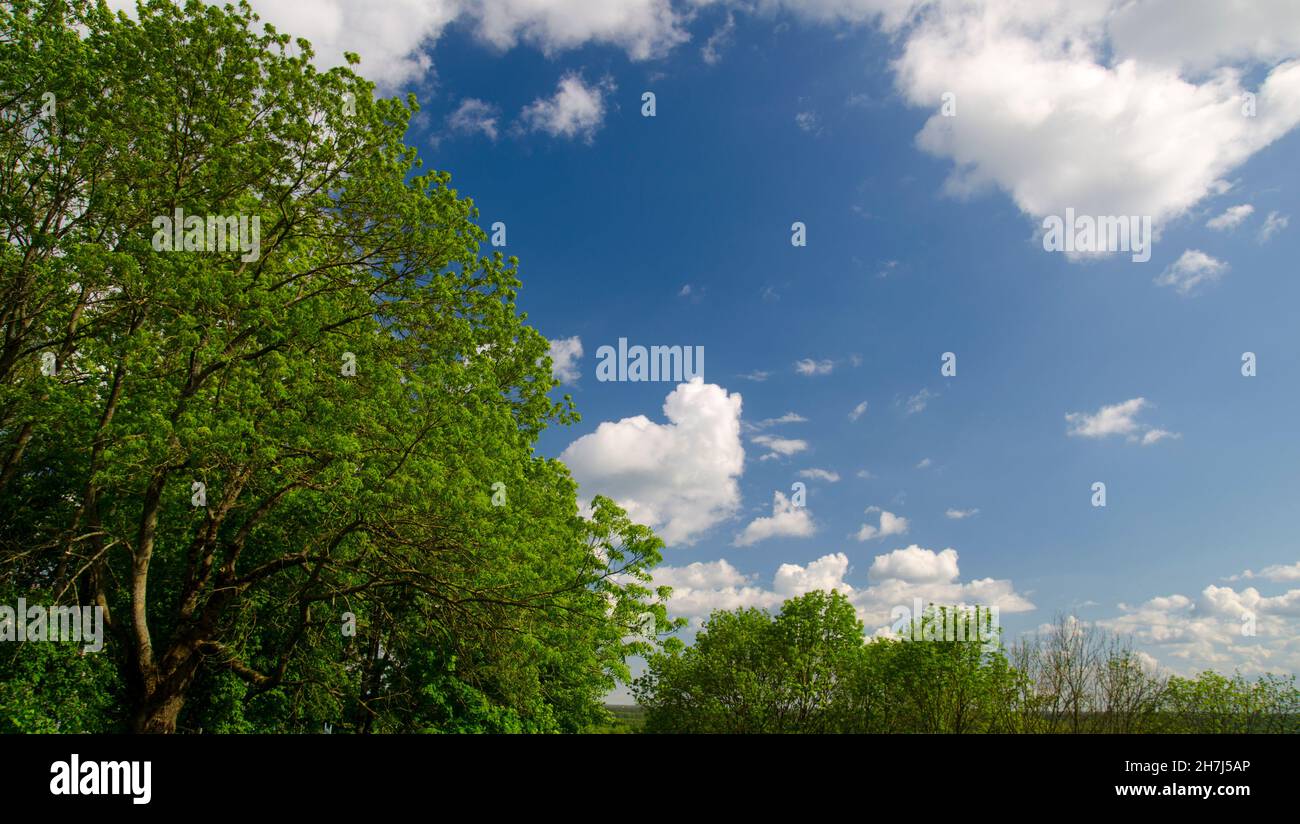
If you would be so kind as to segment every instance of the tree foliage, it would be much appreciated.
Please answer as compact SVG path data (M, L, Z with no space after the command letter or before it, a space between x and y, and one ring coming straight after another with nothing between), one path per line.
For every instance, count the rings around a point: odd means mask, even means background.
M521 731L576 730L604 720L599 699L625 671L626 656L651 649L629 632L648 611L668 626L648 584L662 544L605 498L593 501L591 519L579 517L575 485L561 463L534 454L533 443L547 426L577 419L568 397L555 403L546 341L517 309L518 261L481 253L477 210L442 171L426 171L403 139L416 100L381 99L353 69L315 70L310 45L259 23L249 7L143 1L135 21L88 0L16 1L0 9L0 218L5 236L0 255L0 596L103 607L108 623L107 666L72 651L0 650L0 679L32 687L73 675L112 701L78 710L78 729L202 730ZM250 261L239 250L157 251L154 219L179 209L186 215L258 217L261 255ZM5 688L0 707L9 716L22 690ZM49 722L24 711L13 724L35 729Z
M645 728L648 732L734 733L1005 733L1300 732L1300 695L1293 677L1229 678L1208 671L1194 679L1160 676L1121 640L1064 618L1044 633L1009 648L971 636L944 640L942 611L928 611L914 620L909 638L934 640L867 639L848 599L840 593L812 592L785 602L776 617L753 608L713 612L692 646L671 645L649 657L647 671L633 684L638 701L646 709Z

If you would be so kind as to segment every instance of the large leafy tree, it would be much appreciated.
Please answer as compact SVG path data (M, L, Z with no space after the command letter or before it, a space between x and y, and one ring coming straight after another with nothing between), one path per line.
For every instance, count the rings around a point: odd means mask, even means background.
M646 708L647 732L771 733L844 731L854 720L851 684L864 655L863 627L848 599L840 593L815 591L786 601L777 616L752 608L714 612L692 646L672 645L647 659L647 671L633 685L639 703Z
M667 625L647 583L662 544L605 499L580 518L574 485L563 465L534 454L533 443L546 426L576 419L569 401L555 402L546 342L516 308L517 262L481 253L476 210L442 172L426 172L403 138L416 101L376 99L373 86L348 68L316 71L309 44L259 25L250 8L143 1L134 21L87 0L15 1L0 9L0 223L0 557L5 595L101 606L107 615L109 668L89 664L70 648L48 666L22 650L9 656L7 675L47 683L74 676L122 700L78 728L190 729L521 730L576 730L601 719L599 698L651 642L630 633L648 611ZM183 215L258 218L261 250L158 251L155 217Z

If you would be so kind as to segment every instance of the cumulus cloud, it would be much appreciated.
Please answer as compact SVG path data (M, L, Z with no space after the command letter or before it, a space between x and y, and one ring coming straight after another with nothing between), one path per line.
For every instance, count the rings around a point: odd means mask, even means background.
M950 508L946 510L945 515L948 519L959 520L971 517L979 513L980 509L974 508L965 510Z
M959 557L955 549L949 548L937 552L914 544L875 558L868 573L873 585L858 592L855 599L860 616L870 629L876 627L875 634L886 634L891 620L890 609L896 606L905 606L910 610L916 602L952 605L965 603L970 605L997 606L1002 613L1019 613L1035 609L1034 604L1016 590L1010 580L986 578L960 582Z
M280 31L309 40L316 55L314 62L321 68L345 65L343 53L350 50L361 57L360 72L383 89L392 90L403 83L429 75L434 67L429 51L448 25L464 12L457 0L395 0L379 5L363 4L342 0L253 0L250 4L263 21L272 24ZM113 7L134 9L135 0L113 0Z
M553 137L581 140L590 144L602 125L606 110L605 96L615 90L612 79L607 78L595 84L588 84L576 72L563 75L557 86L555 94L548 98L539 98L521 110L520 121L526 130L543 132Z
M478 39L502 51L524 43L550 55L595 43L621 48L633 61L659 57L690 38L684 27L687 15L676 11L671 0L465 0L389 0L376 4L357 3L353 0L252 0L251 5L264 22L311 42L320 68L344 65L343 51L359 53L362 73L390 93L403 84L430 75L434 69L431 54L450 23L462 24ZM135 0L110 0L110 8L134 13Z
M868 402L864 400L855 406L850 412L848 416L850 421L855 422L868 410Z
M1199 250L1191 249L1184 251L1180 257L1155 279L1155 283L1162 286L1173 286L1176 291L1185 296L1191 294L1200 284L1217 281L1229 268L1227 264Z
M1075 412L1066 414L1065 418L1069 426L1066 433L1071 436L1100 439L1118 435L1124 437L1129 441L1149 445L1167 438L1180 438L1178 434L1137 421L1137 416L1152 405L1144 398L1138 397L1115 404L1102 406L1096 413Z
M698 378L679 385L668 395L662 408L668 423L657 423L642 415L601 423L596 430L573 441L560 456L578 481L583 495L605 494L625 508L633 520L655 528L668 545L690 544L709 528L733 516L741 503L738 479L743 472L744 452L740 434L741 396Z
M809 512L805 506L795 506L781 491L776 491L774 495L772 515L757 518L749 523L733 542L735 546L747 546L772 537L807 537L815 534L815 526Z
M1120 54L1157 65L1195 72L1211 70L1222 63L1248 61L1270 63L1300 53L1300 21L1290 0L1261 0L1227 7L1217 0L1144 0L1140 3L1122 4L1109 19L1109 33Z
M676 589L714 589L747 584L750 577L743 574L724 559L712 562L696 562L683 566L662 566L654 569L654 581L656 586L670 586Z
M813 591L820 590L824 591L835 590L848 594L852 594L852 588L843 580L849 569L849 558L843 553L835 553L823 556L805 566L787 563L781 565L773 577L773 587L775 592L785 598L798 596Z
M1226 580L1232 581L1255 579L1259 579L1276 582L1300 581L1300 562L1288 565L1270 565L1257 573L1248 569L1239 574L1231 576Z
M578 363L583 354L583 347L579 336L574 336L569 338L550 340L548 353L552 361L552 372L555 379L565 384L571 384L576 382L581 374L578 368Z
M1241 590L1209 584L1196 596L1177 594L1154 597L1138 605L1118 604L1118 613L1095 621L1099 627L1129 637L1171 669L1186 674L1212 669L1223 672L1239 670L1248 676L1269 672L1294 672L1300 664L1300 589L1292 589L1278 595L1266 596L1252 586Z
M892 621L891 610L898 605L913 609L914 602L948 604L976 604L999 607L1002 613L1026 612L1036 607L1007 580L987 578L961 582L957 552L951 548L937 552L914 545L873 559L867 587L855 587L846 580L852 571L848 555L839 552L826 554L806 564L784 563L775 571L770 588L757 585L757 575L742 575L726 559L680 567L659 567L653 573L656 584L675 587L667 604L669 614L691 618L696 625L713 610L755 607L775 611L784 600L816 590L836 590L848 596L870 635L887 632Z
M915 469L926 469L932 466L932 458L926 457L917 463Z
M1227 208L1222 214L1208 220L1206 226L1211 229L1218 231L1234 229L1254 212L1254 207L1249 204L1241 204Z
M683 567L659 566L652 571L655 586L667 585L673 588L667 607L671 616L695 619L695 624L715 610L730 610L748 607L771 608L780 604L782 598L773 591L753 584L754 576L743 575L725 559L712 562L697 562Z
M952 195L967 196L993 186L1007 192L1023 212L1034 217L1063 214L1066 207L1090 215L1150 215L1157 224L1181 215L1201 199L1228 189L1227 174L1300 123L1300 62L1289 60L1272 67L1257 90L1257 117L1244 117L1243 71L1215 62L1215 71L1196 74L1205 54L1269 61L1296 53L1289 37L1264 45L1258 28L1249 36L1233 20L1237 11L1207 2L1197 4L1206 31L1226 26L1241 36L1209 35L1219 46L1199 54L1158 34L1165 22L1183 19L1181 4L1062 0L998 0L986 3L937 0L925 4L904 30L902 53L894 64L898 89L910 103L935 110L917 137L921 148L955 163L945 187ZM945 118L938 108L945 92L955 94L957 116ZM1277 7L1264 15L1294 28L1295 15ZM1142 23L1157 5L1159 27Z
M914 544L876 557L869 571L869 578L881 580L892 579L909 582L949 581L958 576L958 553L950 547L937 553Z
M889 536L906 534L909 527L909 522L907 518L882 510L878 506L867 507L866 514L880 513L879 525L863 524L856 535L856 539L860 542L871 540L882 539Z
M610 44L621 48L635 61L661 56L690 37L681 27L683 19L673 8L670 0L545 0L471 0L464 5L464 14L471 19L478 35L498 48L508 49L523 41L549 54L591 43Z

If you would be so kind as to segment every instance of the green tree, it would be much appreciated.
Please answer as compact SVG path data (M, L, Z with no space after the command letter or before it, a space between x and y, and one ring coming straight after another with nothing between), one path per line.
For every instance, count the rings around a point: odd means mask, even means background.
M631 632L646 611L668 626L648 584L662 544L607 500L596 499L591 519L579 517L575 485L562 464L533 454L543 428L577 419L568 397L555 403L546 341L516 308L517 261L479 252L484 236L472 201L457 194L446 172L426 172L403 138L416 101L376 99L373 86L348 68L317 71L309 43L258 25L250 7L143 1L135 21L88 0L17 1L0 8L0 216L7 241L0 246L0 568L7 593L104 608L119 702L92 725L152 732L178 729L263 730L573 730L605 720L598 700L626 672L626 656L653 648ZM160 252L157 217L187 215L257 219L261 254L215 248ZM14 659L3 674L35 678L31 665Z
M851 602L841 593L815 591L786 601L775 618L756 608L713 612L691 647L672 646L647 658L647 672L633 684L637 700L646 710L646 732L842 733L921 732L1005 732L1015 730L1014 706L1020 679L998 647L989 647L972 632L960 638L944 640L942 615L930 611L914 620L915 641L879 638L868 641Z
M672 646L647 658L647 672L634 683L634 693L646 712L646 732L716 732L745 733L832 732L844 714L845 687L864 646L863 629L845 595L816 591L786 601L776 618L757 608L713 612L691 647Z
M1161 711L1157 717L1158 731L1186 733L1295 733L1300 731L1300 692L1297 688L1294 676L1263 675L1252 682L1238 673L1230 677L1206 670L1194 678L1171 677L1163 697Z
M962 613L952 608L935 608L913 618L909 640L877 639L868 648L869 665L863 673L870 687L879 684L880 700L890 711L880 714L885 731L937 733L1010 732L1015 724L1009 712L1017 687L1018 675L1011 667L999 644L982 642L972 619L962 625Z

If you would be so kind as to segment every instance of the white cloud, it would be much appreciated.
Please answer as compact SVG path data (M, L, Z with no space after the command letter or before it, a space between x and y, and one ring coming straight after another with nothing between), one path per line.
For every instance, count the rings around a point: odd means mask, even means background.
M817 468L799 470L798 476L806 478L825 481L829 483L834 483L840 481L840 475L834 471Z
M749 582L749 578L724 559L713 562L695 562L685 566L660 566L653 571L654 582L656 586L671 586L675 588L706 589L741 586Z
M870 585L857 589L845 580L851 571L848 556L841 552L826 554L804 565L784 563L775 572L770 590L754 584L756 576L743 576L726 560L693 564L688 567L660 567L653 571L655 582L675 587L667 606L670 615L693 618L696 624L713 610L752 607L774 610L785 600L814 590L837 590L851 599L869 634L878 634L892 624L891 609L898 605L912 609L915 598L925 603L997 605L1004 614L1034 610L1034 605L1017 592L1010 581L987 578L965 582L959 580L958 557L953 548L937 553L914 545L876 558L871 566Z
M787 457L805 451L808 447L808 443L801 439L792 439L769 435L757 435L751 441L765 447L770 451L759 459L766 460L782 457Z
M775 592L785 598L799 596L815 590L829 591L833 589L845 593L852 593L852 588L843 580L849 569L849 559L844 553L835 553L823 556L805 566L787 563L781 565L773 577L773 585Z
M959 520L971 517L981 512L978 508L974 508L965 510L950 508L946 510L945 515L948 519Z
M722 58L721 51L730 44L735 28L735 18L732 12L728 11L725 22L714 31L701 49L701 55L704 62L709 65L714 65L720 62Z
M834 589L847 594L854 590L842 580L849 570L849 559L842 553L833 553L821 557L805 565L784 563L775 571L771 590L753 585L754 576L741 575L726 559L682 567L661 566L653 570L654 584L674 587L666 606L670 615L695 619L696 624L714 610L728 610L750 607L774 610L785 600L818 589Z
M1188 295L1199 285L1216 281L1228 270L1229 265L1195 249L1184 250L1180 257L1155 279L1155 283L1162 286L1173 286L1181 295Z
M1234 229L1254 212L1254 207L1248 203L1230 207L1221 214L1207 221L1206 226L1211 229L1218 231Z
M809 537L815 533L815 527L810 514L805 506L795 506L781 491L776 491L774 495L772 515L757 518L749 523L733 542L735 546L748 546L771 537Z
M889 536L906 534L909 527L908 519L873 506L866 509L866 514L880 513L879 525L863 524L856 535L856 539L860 542L871 540L882 539Z
M788 412L779 417L764 419L753 425L753 429L758 430L764 429L772 426L790 423L802 423L807 422L807 418L797 413L792 412Z
M692 618L696 624L715 610L731 610L750 607L770 609L780 604L783 598L774 592L751 584L752 576L741 576L739 580L724 580L717 583L693 583L693 579L702 579L709 575L724 576L736 570L725 558L715 562L691 564L688 568L661 566L653 570L654 585L671 585L673 590L667 602L669 616ZM699 566L707 568L693 575L682 571Z
M958 577L958 554L954 549L949 548L937 553L914 544L906 548L895 550L887 554L876 557L869 571L869 576L873 579L894 579L911 582L948 581Z
M742 379L756 382L764 382L770 376L771 372L760 370L755 370L738 376Z
M1283 215L1276 211L1271 211L1267 216L1264 224L1260 229L1258 233L1258 241L1261 243L1267 242L1270 238L1278 232L1286 228L1289 224L1289 216Z
M1194 71L1209 71L1225 61L1254 61L1271 63L1300 53L1300 15L1295 14L1295 5L1288 0L1260 0L1227 6L1219 0L1146 0L1121 6L1109 20L1109 32L1119 53L1158 65Z
M897 89L907 102L934 112L916 138L920 148L954 162L946 189L961 197L989 188L1005 190L1024 213L1039 219L1073 207L1079 215L1150 215L1157 226L1186 212L1203 198L1226 191L1232 171L1300 123L1300 21L1291 0L1226 4L1218 0L762 0L753 8L770 15L785 12L810 23L838 26L875 22L902 47L892 65ZM956 95L956 117L944 117L939 108L944 93ZM1255 94L1255 117L1243 113L1246 92ZM1258 86L1244 85L1253 68L1262 69Z
M1271 565L1256 573L1248 569L1237 575L1230 576L1227 580L1232 581L1244 579L1248 580L1257 578L1274 582L1281 582L1300 581L1300 562L1288 565Z
M928 457L926 457L919 461L915 468L918 469L925 469L929 468L932 464L932 460Z
M856 422L868 409L868 402L864 400L855 406L848 416L850 421Z
M555 379L565 384L571 384L577 381L581 374L578 368L578 362L583 354L583 348L579 335L568 338L550 340L548 353L552 361L552 372Z
M682 19L673 9L670 0L524 0L469 0L464 10L475 22L477 35L499 48L508 49L522 41L535 46L548 55L592 43L610 44L623 48L631 59L640 60L661 56L675 46L686 41L689 35L681 28Z
M1071 425L1067 430L1067 435L1100 439L1117 435L1123 436L1129 441L1149 445L1167 438L1180 438L1179 434L1136 421L1137 415L1152 406L1145 398L1139 397L1115 404L1102 406L1096 413L1073 412L1065 415L1066 422Z
M310 41L317 56L315 62L321 68L345 65L343 51L356 51L361 57L360 73L389 92L433 72L433 48L451 23L460 22L479 39L502 50L524 42L548 55L594 43L621 47L633 61L658 57L689 38L683 16L673 9L671 0L398 0L369 4L346 0L252 0L251 4L263 21L274 24L279 30ZM110 0L111 8L134 14L134 0Z
M963 603L998 607L1001 613L1027 612L1036 608L1026 597L1017 593L1010 580L985 578L962 583L959 579L958 553L950 547L939 552L914 545L875 557L868 573L873 585L857 592L855 599L860 616L869 629L876 627L874 634L887 634L892 618L889 610L896 606L904 606L911 610L916 602L954 605Z
M1092 414L1082 413L1068 413L1065 419L1074 425L1069 431L1070 435L1098 438L1114 435L1129 435L1135 432L1138 427L1135 417L1147 404L1144 398L1139 397L1116 404L1103 406L1098 412Z
M493 140L497 139L499 114L496 107L484 101L473 98L466 98L461 104L448 118L448 126L455 132L466 134L481 133Z
M1156 597L1136 606L1118 604L1119 614L1097 620L1098 627L1129 637L1171 669L1187 675L1211 668L1221 672L1240 671L1249 677L1268 672L1292 673L1300 668L1300 590L1293 589L1277 596L1265 596L1253 587L1241 589L1208 585L1195 598L1180 594Z
M921 391L908 398L905 404L905 412L909 415L918 413L922 411L927 407L928 402L937 395L924 387Z
M806 358L798 361L793 365L798 374L806 376L831 374L834 366L833 360L825 359L817 361L810 358Z
M462 5L454 0L392 0L383 4L367 4L337 0L252 0L251 5L263 21L272 24L280 31L309 40L316 55L315 64L322 68L346 65L343 56L344 51L357 52L362 60L356 71L384 89L392 90L403 83L429 75L434 67L429 51L448 25L462 13ZM134 8L134 0L118 1L113 5Z
M1278 25L1242 24L1237 18L1241 9L1208 0L1196 3L1195 27L1184 27L1183 1L1127 3L1109 0L996 0L984 3L937 0L916 4L917 14L891 30L902 39L902 52L894 64L897 88L909 103L935 111L917 137L921 148L955 163L945 188L960 197L994 186L1007 192L1024 213L1037 218L1063 214L1068 207L1087 215L1150 215L1156 225L1181 215L1206 196L1225 191L1229 173L1300 123L1300 61L1274 62L1296 54L1296 17L1280 3L1248 18ZM1243 87L1243 71L1218 59L1258 59L1271 69L1257 89ZM1168 23L1202 34L1187 40L1213 44L1200 51L1168 34ZM943 94L955 94L956 117L944 117L939 109ZM1256 92L1257 117L1243 116L1244 93ZM903 8L906 4L860 3L865 8ZM842 10L847 2L822 4Z
M798 128L806 133L817 134L821 131L819 124L819 120L815 112L811 111L800 111L795 116L795 121Z
M1181 438L1180 434L1157 428L1153 428L1148 430L1142 435L1141 444L1145 446L1153 444L1168 438L1175 439Z
M692 542L708 529L735 514L741 501L737 480L743 471L744 451L740 435L741 396L695 377L690 383L680 384L668 395L662 408L669 423L659 425L642 415L601 423L594 432L577 439L560 455L578 481L584 495L606 494L625 508L634 521L654 527L669 546Z
M590 144L602 124L606 111L605 95L615 90L614 82L608 78L590 86L577 73L568 73L562 77L553 96L549 98L539 98L521 110L520 118L525 130L545 132L553 137L582 140Z

